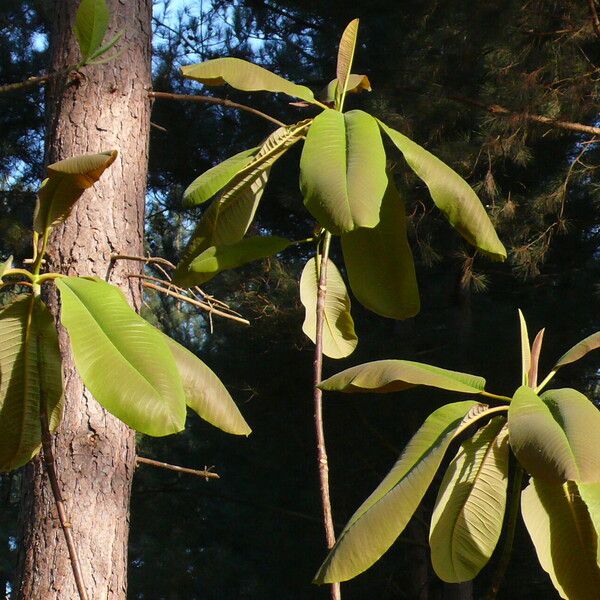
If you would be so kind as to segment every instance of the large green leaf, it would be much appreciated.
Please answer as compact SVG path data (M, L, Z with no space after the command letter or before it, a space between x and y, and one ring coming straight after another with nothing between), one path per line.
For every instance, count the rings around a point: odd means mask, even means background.
M570 600L597 600L600 587L600 569L597 562L597 546L598 540L585 505L582 501L573 482L562 484L534 478L528 487L523 491L521 502L523 519L536 549L539 562L545 571L549 574L553 584L562 598Z
M439 491L431 521L430 536L431 556L435 573L444 581L454 583L472 580L487 563L493 553L501 533L506 501L508 473L508 431L503 417L495 417L489 424L482 428L470 439L463 442L445 474Z
M338 50L336 73L338 84L339 93L343 96L346 91L353 61L357 38L359 19L354 19L346 27L341 38Z
M74 29L79 45L81 54L84 61L91 57L94 53L101 45L108 27L109 19L109 11L105 0L81 0L76 15Z
M251 430L224 385L211 369L191 352L163 333L164 338L177 366L182 382L185 395L186 404L204 420L226 432L238 435L249 435Z
M346 93L358 93L363 91L372 91L371 85L370 81L366 75L356 74L350 74L347 79L347 86ZM338 94L340 94L338 78L337 78L330 81L326 88L323 89L319 96L320 101L331 103L335 101Z
M230 245L212 246L204 251L192 261L189 267L189 275L187 282L191 282L195 285L201 285L222 271L236 268L250 262L274 255L289 247L292 242L284 238L273 236L256 236L239 241Z
M0 431L0 471L10 471L25 464L38 453L41 443L40 403L45 400L51 432L56 429L62 417L62 368L56 329L53 318L43 303L32 296L25 296L17 299L0 313Z
M360 228L341 236L343 254L351 289L360 303L370 310L382 316L397 319L403 319L414 316L420 310L420 302L414 264L407 236L407 228L404 202L393 181L390 177L387 189L382 201L379 224L372 228Z
M300 161L300 185L307 209L324 228L337 235L362 227L374 227L379 221L380 206L387 184L385 153L376 120L367 113L357 110L342 114L336 110L326 109L315 118L308 132Z
M571 480L585 482L600 481L600 446L598 442L600 429L600 411L582 394L576 390L567 388L548 391L539 396L528 387L522 386L517 390L509 407L510 444L519 461L531 475L537 478L560 482Z
M251 161L239 171L204 213L191 236L173 276L173 280L177 285L188 286L194 285L194 274L189 272L190 263L206 249L212 246L230 245L242 240L253 220L268 179L271 166L279 158L294 144L300 140L308 122L304 121L292 126L280 128L268 137Z
M243 168L251 162L259 147L255 147L241 152L229 158L206 171L197 178L188 186L183 195L183 202L187 207L201 204L212 197L232 180L238 173Z
M526 321L521 310L518 310L520 325L521 349L521 359L522 372L521 370L522 385L530 385L528 380L531 367L531 349Z
M88 154L72 157L47 166L48 176L42 183L38 196L34 217L34 229L38 234L43 235L46 229L57 224L67 217L75 203L83 193L87 189L96 183L102 174L115 160L117 156L117 150L95 154Z
M600 332L596 332L583 340L568 350L557 362L553 368L555 370L561 367L574 362L580 359L590 352L600 347Z
M451 224L467 241L492 258L503 261L506 257L506 250L500 241L488 216L478 197L466 181L446 164L407 137L379 121L379 125L403 155L409 166L428 187L433 200Z
M478 403L467 401L445 405L433 412L413 437L390 472L350 519L315 577L315 583L326 583L349 580L368 568L380 558L402 532L417 508L431 483L456 430L465 416Z
M195 80L207 85L222 85L226 83L237 89L245 91L268 91L276 93L283 93L303 100L310 103L316 103L313 93L309 88L291 82L257 65L238 58L218 58L197 64L182 67L182 73L184 77Z
M327 280L324 313L323 336L323 353L330 358L343 358L350 355L357 346L357 339L354 329L354 325L350 310L350 300L342 276L333 262L328 259L327 266ZM305 334L315 343L317 326L316 319L316 313L319 279L316 259L312 258L306 264L303 270L300 281L300 298L305 310L305 318L302 328Z
M186 408L184 391L174 358L162 335L130 308L119 289L100 280L74 277L66 277L57 280L62 302L61 320L69 335L75 364L84 383L102 406L135 430L152 436L162 436L181 431L185 424Z
M418 385L424 385L463 393L478 394L485 390L485 378L465 373L448 370L417 362L402 360L380 360L349 368L323 381L319 387L324 390L336 391L349 393L356 392L370 392L383 393L400 391Z
M595 542L596 546L596 562L600 567L600 482L586 484L582 483L578 483L577 486L580 496L586 506L596 534Z

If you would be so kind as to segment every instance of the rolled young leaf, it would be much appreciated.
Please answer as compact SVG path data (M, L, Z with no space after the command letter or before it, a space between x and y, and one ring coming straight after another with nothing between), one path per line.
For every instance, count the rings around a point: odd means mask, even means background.
M478 394L485 390L485 379L474 375L448 370L418 362L401 360L380 360L349 368L323 381L319 386L322 390L336 391L348 393L357 392L365 393L370 392L383 393L401 391L417 385L423 385L457 392Z
M386 159L380 133L374 118L365 112L357 110L342 114L336 110L326 109L315 118L308 132L300 160L300 185L306 207L316 220L329 231L337 235L362 227L373 227L378 224L381 202L387 186Z
M531 349L526 321L521 310L518 310L520 325L521 347L521 356L522 370L521 375L522 381L522 385L529 385L528 379L531 368Z
M433 412L413 437L390 472L350 519L315 577L315 582L320 584L349 580L364 571L380 558L402 532L417 508L431 483L456 430L465 416L478 403L466 401L446 405Z
M440 487L432 517L429 538L432 562L435 572L444 582L457 583L472 580L488 562L494 551L501 533L506 503L507 491L509 450L508 445L508 434L505 417L496 417L469 439L462 443L456 455L448 467Z
M244 60L236 58L218 58L197 64L182 67L182 73L185 78L192 79L204 84L212 86L222 85L226 83L237 89L245 91L267 91L286 94L292 97L296 97L313 104L317 103L312 92L309 88L291 82L259 66Z
M379 224L372 228L360 228L341 236L343 254L351 289L360 303L375 314L394 319L405 319L413 316L419 312L420 302L414 264L410 247L408 243L406 218L404 201L398 191L392 177L388 181L388 186L382 201Z
M32 295L20 297L0 312L0 431L0 471L10 471L24 465L39 452L41 444L40 403L45 401L51 432L57 428L61 420L63 407L62 366L57 333L53 318L44 304Z
M55 281L61 296L61 320L69 335L75 364L84 384L103 407L135 430L153 436L162 436L178 432L184 428L186 415L185 394L174 358L162 335L132 309L119 289L101 280L76 277L64 277Z
M556 363L552 369L555 370L566 365L577 361L590 352L600 347L600 332L596 332L583 340L568 350Z
M95 154L85 154L65 159L48 166L48 177L43 181L39 191L34 216L34 229L38 234L43 235L47 228L55 225L65 219L83 192L97 182L103 173L115 160L117 156L117 150Z
M600 444L598 443L600 427L600 411L581 393L573 389L550 390L539 396L528 387L522 386L517 390L509 407L509 426L511 447L519 461L531 475L537 478L561 483L567 480L573 480L585 483L600 481Z
M275 255L291 245L292 241L276 236L253 236L230 245L212 246L204 251L192 261L189 267L187 282L191 282L195 285L201 285L222 271L233 269L253 261Z
M100 48L108 27L109 19L109 11L105 0L81 0L76 15L75 20L74 31L77 38L81 54L84 62L93 55L96 50Z
M562 598L570 600L597 600L600 587L600 569L597 562L597 537L584 502L580 498L574 483L570 482L563 484L533 478L530 484L522 493L521 500L522 516L537 553L538 559L542 567L549 575L554 586Z
M478 197L466 181L446 164L410 139L378 120L381 128L403 155L408 165L427 186L434 202L454 228L469 242L485 254L496 260L505 260L506 250L500 241L488 216Z
M222 382L207 365L191 352L171 338L163 334L164 338L176 364L184 389L186 404L204 420L225 432L237 435L249 435L251 430Z
M323 353L330 358L343 358L350 355L356 347L358 340L354 330L354 323L350 311L350 300L342 277L334 263L328 259L327 268L327 286L325 300L323 334ZM316 259L312 258L306 264L303 270L300 281L300 299L305 309L305 316L302 331L316 344L316 312L319 283L319 276Z

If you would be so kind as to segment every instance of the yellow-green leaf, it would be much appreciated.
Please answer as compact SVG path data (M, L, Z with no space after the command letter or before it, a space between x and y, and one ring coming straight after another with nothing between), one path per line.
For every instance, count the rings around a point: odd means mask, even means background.
M350 74L347 79L347 86L346 93L359 93L363 91L372 91L371 85L370 81L366 75L356 74ZM319 95L321 101L330 103L335 102L336 96L342 92L339 89L339 83L337 78L330 81L328 85L323 89Z
M38 196L34 217L34 229L38 234L43 235L46 229L57 224L67 217L75 203L83 193L87 189L96 183L104 172L115 160L117 156L117 150L95 154L87 154L68 158L48 166L47 170L48 176L42 183Z
M379 315L395 319L403 319L414 316L420 310L420 301L412 253L408 243L406 218L404 201L398 191L391 177L382 201L379 224L372 228L361 228L341 235L341 243L350 286L355 296L362 305Z
M103 407L135 430L153 436L162 436L181 431L185 426L186 408L184 391L174 358L162 335L132 309L119 289L101 280L75 277L65 277L57 280L62 302L61 321L69 334L75 365L85 385Z
M522 368L522 385L529 385L528 379L531 368L531 350L528 333L527 325L522 310L518 310L520 325Z
M447 470L442 481L432 517L429 537L432 562L435 572L444 582L457 583L472 580L488 562L496 546L501 533L506 503L508 470L508 431L503 417L496 417L469 439L463 442Z
M359 23L359 19L354 19L348 24L343 33L340 42L338 52L336 72L339 93L342 97L345 95L352 66L356 44Z
M417 385L423 385L462 393L479 394L483 391L486 383L484 378L466 373L457 372L417 362L401 360L392 360L388 359L366 363L345 370L323 381L319 387L324 390L344 392L348 393L357 392L365 393L370 392L383 393L401 391Z
M600 332L596 332L580 342L567 351L557 362L553 368L555 370L561 367L574 362L580 359L590 352L600 347Z
M354 325L350 310L350 300L342 276L333 262L328 259L327 266L327 280L324 313L323 338L323 353L330 358L343 358L349 356L355 349L358 341L354 329ZM316 340L316 313L319 277L316 259L312 258L306 264L303 270L300 281L300 298L306 312L302 330L315 344Z
M226 83L237 89L245 91L267 91L286 94L292 97L296 97L310 103L316 103L313 92L307 87L293 83L259 66L244 60L236 58L219 58L196 64L182 67L183 76L211 86L218 86Z
M405 528L421 501L431 483L456 430L465 416L478 403L465 401L443 406L430 415L411 440L390 472L350 519L315 577L315 582L319 584L349 580L367 569L383 555Z
M500 241L484 208L476 194L463 178L442 161L407 137L379 121L379 125L403 155L408 165L427 186L434 202L450 223L468 242L493 259L502 260L506 259L506 250Z
M10 270L12 267L13 260L13 256L10 256L8 259L1 263L0 264L0 280L1 280L6 271Z
M600 482L586 484L582 483L577 483L577 488L582 499L586 506L593 526L595 531L596 559L598 565L600 566Z
M566 600L597 600L600 587L600 569L597 562L597 547L598 539L585 504L579 495L576 485L572 482L562 484L533 478L529 486L523 491L521 499L522 514L529 534L534 544L539 561L542 567L549 575L560 596Z
M307 209L324 228L337 235L362 227L373 227L378 224L381 202L387 186L386 164L385 153L376 120L367 113L357 110L342 114L334 110L326 109L315 118L308 132L300 161L300 185Z
M46 401L50 430L54 431L60 423L63 408L62 385L62 365L54 319L44 304L32 296L25 296L19 298L0 312L0 431L0 471L9 471L24 465L39 452L41 444L40 403Z
M94 53L101 45L108 27L109 19L109 11L105 0L81 0L76 14L74 30L79 44L81 54L84 61L91 57Z

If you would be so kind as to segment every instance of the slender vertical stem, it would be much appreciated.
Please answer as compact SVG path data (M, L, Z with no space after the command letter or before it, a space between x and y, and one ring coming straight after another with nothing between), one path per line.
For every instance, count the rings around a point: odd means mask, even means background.
M317 387L322 380L323 344L323 331L325 302L327 287L327 267L331 237L330 233L326 232L324 236L320 251L317 257L318 272L318 288L316 314L316 338L314 358L314 390L313 394L315 427L317 443L317 454L323 517L327 547L330 550L335 545L335 538L329 486L329 472L322 413L322 391ZM340 600L341 596L339 583L333 583L331 587L331 600Z

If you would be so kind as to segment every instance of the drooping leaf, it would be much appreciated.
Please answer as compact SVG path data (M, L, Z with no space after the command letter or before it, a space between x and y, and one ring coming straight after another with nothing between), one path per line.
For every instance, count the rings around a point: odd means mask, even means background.
M42 302L30 295L19 298L0 312L0 431L0 471L9 471L24 465L39 452L41 444L40 403L45 400L50 430L54 431L60 423L63 407L61 358L58 346L58 337L52 316Z
M48 177L42 183L38 196L34 217L34 229L38 234L43 235L46 229L57 224L67 217L75 203L87 188L95 184L104 172L115 160L117 156L117 150L95 154L86 154L68 158L48 166Z
M420 310L420 302L414 264L407 236L407 227L404 201L398 191L391 177L382 201L379 224L372 228L361 228L341 235L341 243L350 286L354 294L361 304L375 313L388 318L403 319L414 316Z
M8 259L1 263L0 264L0 281L4 275L8 270L12 269L13 260L13 256L11 255Z
M343 33L340 42L338 51L336 72L339 94L344 95L346 91L353 61L357 38L359 19L354 19L348 24Z
M598 444L600 427L600 411L582 394L576 390L567 388L548 391L539 396L529 387L523 386L517 390L509 407L510 444L519 461L531 475L537 478L558 482L574 480L586 483L600 480L600 444Z
M580 342L567 351L556 363L552 369L555 370L566 365L577 361L590 352L600 347L600 332L596 332Z
M84 62L100 47L104 38L109 22L109 11L105 0L81 0L76 15L74 29Z
M347 86L346 93L359 93L363 91L372 91L370 81L366 75L356 74L349 74L347 81ZM321 101L331 103L335 101L337 95L340 93L338 79L336 78L329 82L329 83L318 96Z
M310 103L316 103L313 92L307 87L293 83L257 65L238 58L218 58L197 64L182 67L182 74L186 78L195 80L206 85L217 86L228 84L237 89L245 91L267 91L286 94L292 97L296 97Z
M248 238L230 245L212 246L205 250L190 263L188 283L193 282L193 285L201 285L222 271L236 268L253 261L272 256L284 250L292 244L290 240L275 236L257 236Z
M183 195L183 204L188 207L201 204L212 197L232 180L238 173L243 168L251 162L259 147L255 147L241 152L229 158L206 171L197 178L188 186Z
M594 528L596 536L595 542L596 548L596 562L600 567L600 482L586 484L582 483L576 484L581 498L585 504L589 514L590 519Z
M563 484L533 478L529 486L523 491L521 499L522 515L531 538L534 544L539 561L544 570L549 574L553 584L562 598L570 600L597 600L600 587L600 569L597 562L597 537L584 502L580 498L574 483L570 482Z
M315 118L308 132L300 161L300 185L307 209L324 228L337 235L362 227L373 227L378 224L381 202L387 186L387 177L385 171L385 153L376 120L367 113L357 110L342 114L336 110L326 109Z
M496 417L480 430L470 439L463 442L444 475L433 512L429 537L432 561L435 572L444 582L457 583L472 580L488 562L496 546L501 533L506 502L508 471L508 431L503 417Z
M308 125L309 121L304 121L292 126L280 128L270 135L248 165L240 170L203 214L184 251L172 279L179 286L193 286L194 277L189 272L189 266L196 257L209 247L234 244L243 238L252 222L267 183L271 166L279 158L294 144L300 140L303 132Z
M367 569L380 558L402 532L417 508L431 483L456 430L463 418L476 403L466 401L446 405L433 412L413 437L390 472L350 519L315 577L315 583L328 583L348 580Z
M184 428L186 414L184 389L174 359L162 335L134 311L130 307L119 289L101 280L72 277L57 279L62 301L61 321L69 334L75 365L85 385L104 408L135 430L153 436L163 436L180 431Z
M350 310L350 300L342 276L333 262L328 259L327 266L327 286L325 300L323 334L323 353L330 358L343 358L350 355L357 346L357 339L354 329L354 325ZM312 258L306 264L303 270L300 281L300 298L305 310L305 318L302 328L304 333L315 343L317 326L316 319L316 313L319 277L316 259Z
M500 241L488 216L478 197L465 180L447 165L423 148L402 134L379 121L379 125L403 155L408 165L427 186L434 202L450 223L468 242L493 259L502 260L506 259L506 250Z
M237 406L222 382L209 367L191 352L163 333L164 338L177 366L185 394L186 404L204 420L226 432L237 435L249 435L251 430L241 414Z
M343 392L347 393L358 392L365 393L369 392L382 393L401 391L417 385L423 385L463 393L478 394L485 390L485 378L465 373L448 370L418 362L402 360L391 360L387 359L371 362L349 368L323 381L319 387L324 390Z
M527 325L522 310L518 310L520 324L521 346L522 368L522 385L529 385L528 379L531 366L531 350L528 333Z

